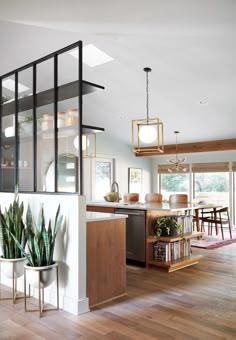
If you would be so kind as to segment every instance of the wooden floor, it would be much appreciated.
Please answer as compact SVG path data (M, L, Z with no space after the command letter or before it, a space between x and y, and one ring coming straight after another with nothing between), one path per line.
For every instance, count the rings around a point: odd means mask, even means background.
M213 250L192 249L194 253L200 253L205 255L204 259L197 265L180 270L169 274L159 270L149 270L132 267L127 267L127 289L128 295L117 301L105 305L81 316L74 316L63 311L47 312L43 318L39 319L37 313L25 313L23 307L23 301L18 300L14 306L11 301L0 301L0 339L35 339L48 339L52 340L71 339L152 339L202 339L206 340L217 339L236 339L236 243Z

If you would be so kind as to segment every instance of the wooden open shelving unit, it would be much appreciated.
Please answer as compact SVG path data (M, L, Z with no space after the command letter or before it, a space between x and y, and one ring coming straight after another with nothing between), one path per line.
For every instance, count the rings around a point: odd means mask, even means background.
M170 261L166 261L154 260L153 257L153 244L156 242L164 242L168 243L177 242L182 240L185 239L185 240L194 238L198 238L202 236L204 232L193 232L195 233L187 234L182 235L184 236L170 237L159 237L157 238L152 235L149 235L146 240L146 263L147 267L152 266L160 267L166 269L167 269L168 272L172 272L179 269L196 264L200 261L199 260L204 256L197 254L198 255L191 254L188 256L184 256L178 259Z

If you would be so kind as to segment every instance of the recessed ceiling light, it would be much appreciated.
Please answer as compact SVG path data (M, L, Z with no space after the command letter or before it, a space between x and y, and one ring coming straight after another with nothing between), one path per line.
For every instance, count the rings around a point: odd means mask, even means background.
M205 106L203 105L208 105L208 102L206 101L199 101L199 104Z
M13 92L15 92L15 81L9 78L10 79L3 80L2 85L3 87L8 89ZM23 85L18 82L18 93L19 93L29 90L29 88Z
M92 44L90 44L83 47L83 63L84 63L89 66L92 67L104 64L108 62L113 60L113 58L112 58L102 51L96 47ZM75 49L70 52L69 53L69 54L78 59L78 49Z
M119 118L122 120L127 120L129 118L125 115L121 115Z

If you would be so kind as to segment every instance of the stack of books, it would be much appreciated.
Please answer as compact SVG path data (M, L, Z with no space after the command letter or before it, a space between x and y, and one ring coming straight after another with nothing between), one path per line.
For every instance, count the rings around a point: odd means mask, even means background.
M186 240L181 240L176 242L172 242L166 243L168 242L155 242L153 245L153 259L155 260L164 261L166 262L176 260L180 258L185 256L189 256L191 251L190 242L189 238Z
M180 215L182 216L177 216L176 219L178 224L182 225L182 230L184 235L185 234L192 233L192 221L193 217L190 215Z

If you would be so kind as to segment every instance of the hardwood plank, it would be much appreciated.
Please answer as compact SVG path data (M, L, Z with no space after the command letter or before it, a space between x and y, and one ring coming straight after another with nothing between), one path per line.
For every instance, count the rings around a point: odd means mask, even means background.
M72 315L62 310L58 311L48 312L39 320L38 313L25 313L23 301L19 300L15 305L10 301L0 301L0 339L21 339L51 339L89 339L93 340L108 339L177 339L181 340L204 339L210 340L217 339L236 339L236 287L235 283L236 269L236 243L224 247L212 250L194 249L193 254L201 254L205 256L198 265L170 273L163 271L127 266L127 296L115 300L95 308L89 313L79 316ZM10 292L9 288L2 286L3 292ZM37 300L32 299L32 304L37 304ZM22 329L24 329L24 338L22 336Z

